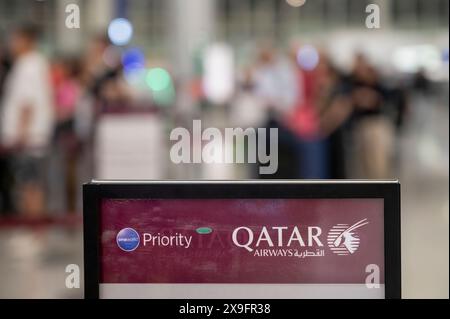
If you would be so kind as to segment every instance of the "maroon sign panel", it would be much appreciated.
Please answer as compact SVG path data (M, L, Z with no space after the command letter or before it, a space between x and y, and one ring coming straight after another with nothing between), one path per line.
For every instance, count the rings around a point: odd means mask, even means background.
M100 283L201 283L332 284L364 284L368 275L367 268L374 265L380 270L380 284L384 284L384 199L148 199L103 199L101 205Z

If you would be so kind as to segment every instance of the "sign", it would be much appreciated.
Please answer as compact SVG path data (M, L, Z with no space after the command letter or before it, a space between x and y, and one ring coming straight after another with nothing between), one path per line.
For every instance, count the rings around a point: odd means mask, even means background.
M386 236L386 223L398 220L398 183L373 184L358 182L312 183L290 182L189 182L172 183L156 182L147 184L93 183L85 186L85 222L93 222L99 226L94 238L98 245L94 260L86 258L96 265L86 264L87 280L90 268L97 270L94 297L107 298L380 298L400 297L399 233ZM91 286L87 283L86 289L88 298ZM86 250L90 249L88 240L85 244ZM93 226L85 223L87 230Z

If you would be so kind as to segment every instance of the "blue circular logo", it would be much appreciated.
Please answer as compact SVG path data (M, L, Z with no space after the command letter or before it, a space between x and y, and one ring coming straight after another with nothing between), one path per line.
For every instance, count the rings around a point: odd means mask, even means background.
M120 230L117 235L116 240L118 247L123 250L128 252L133 251L138 247L140 242L140 238L138 232L132 228L125 228L121 230Z

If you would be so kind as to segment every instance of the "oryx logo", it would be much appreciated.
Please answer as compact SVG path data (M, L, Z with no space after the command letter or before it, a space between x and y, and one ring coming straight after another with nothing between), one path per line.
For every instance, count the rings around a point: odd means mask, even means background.
M139 233L135 230L132 228L125 228L121 230L117 234L116 238L116 242L119 248L123 250L128 252L133 251L139 246L140 240Z
M355 253L359 247L360 243L360 239L357 231L356 230L363 226L367 225L369 223L366 218L352 225L346 224L338 224L332 227L328 233L327 240L328 246L335 254L340 255L349 255Z

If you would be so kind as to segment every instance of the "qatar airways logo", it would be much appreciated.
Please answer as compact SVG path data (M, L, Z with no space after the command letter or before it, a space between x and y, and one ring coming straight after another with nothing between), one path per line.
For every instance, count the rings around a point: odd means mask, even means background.
M232 235L232 241L234 245L247 251L255 256L262 257L296 257L300 258L315 257L321 257L325 255L324 243L322 227L316 226L302 227L294 226L276 226L270 227L264 226L260 228L242 226L233 230ZM353 224L338 224L332 227L328 232L326 238L326 243L329 249L335 254L342 256L354 254L358 250L360 243L360 238L357 230L369 223L366 218Z
M332 252L338 255L349 255L355 253L358 249L360 244L360 240L359 235L357 230L362 227L369 223L366 218L357 222L352 225L346 224L338 224L332 227L328 233L327 240L328 246Z

